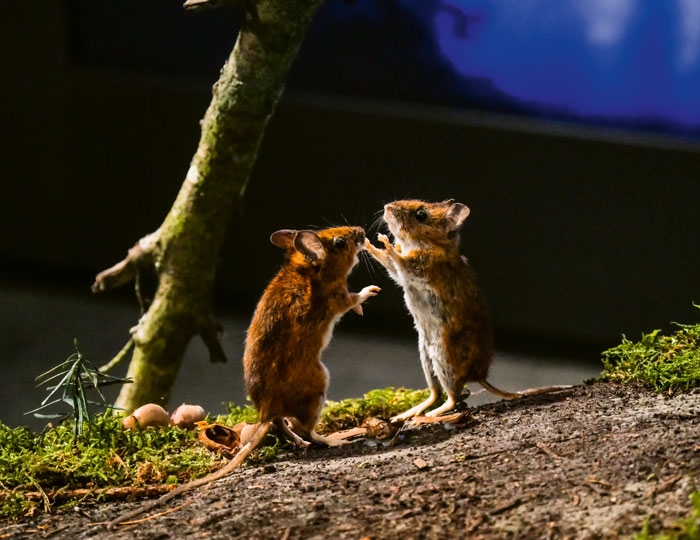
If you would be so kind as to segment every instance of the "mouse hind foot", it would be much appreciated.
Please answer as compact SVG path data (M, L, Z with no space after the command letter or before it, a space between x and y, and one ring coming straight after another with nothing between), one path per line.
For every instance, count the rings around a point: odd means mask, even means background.
M292 426L294 425L292 419L285 417L283 418L279 418L275 420L275 424L278 429L294 444L301 447L308 447L311 443L305 440L298 435L293 431Z
M435 409L425 414L425 416L430 417L438 417L447 412L455 408L456 404L456 400L454 396L448 395L447 399L442 405Z
M430 387L430 394L427 399L415 406L402 413L391 418L390 421L395 422L404 421L415 416L419 415L429 407L437 400L439 391L438 387Z
M340 446L349 443L349 441L327 437L316 433L315 426L310 428L305 426L296 418L289 417L289 418L284 419L291 424L291 430L289 426L285 426L292 434L293 440L297 439L301 441L303 446L309 446L314 443L326 446Z
M318 434L312 429L309 434L312 441L331 447L336 446L340 446L351 443L351 441L340 439L336 439L328 437Z

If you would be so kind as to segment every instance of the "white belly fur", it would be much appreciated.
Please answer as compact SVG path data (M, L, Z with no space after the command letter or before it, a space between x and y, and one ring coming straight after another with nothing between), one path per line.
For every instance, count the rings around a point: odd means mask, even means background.
M445 319L443 304L434 290L423 280L416 277L402 272L400 276L400 283L404 290L404 297L406 304L414 319L414 323L419 334L419 349L424 367L424 370L429 371L436 377L445 391L453 389L455 377L453 371L447 362L443 338Z

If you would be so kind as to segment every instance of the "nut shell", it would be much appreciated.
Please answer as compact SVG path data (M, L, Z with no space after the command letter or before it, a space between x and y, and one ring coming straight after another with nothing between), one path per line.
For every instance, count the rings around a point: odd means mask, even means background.
M169 417L167 412L160 406L154 403L150 403L142 406L133 411L133 413L122 419L122 426L126 429L132 429L137 426L142 429L150 427L158 427L167 426L169 422Z
M200 430L199 435L199 439L207 448L223 455L232 456L237 451L240 446L241 440L241 433L249 424L242 423L238 424L232 428L218 423L210 424L202 422L197 426Z

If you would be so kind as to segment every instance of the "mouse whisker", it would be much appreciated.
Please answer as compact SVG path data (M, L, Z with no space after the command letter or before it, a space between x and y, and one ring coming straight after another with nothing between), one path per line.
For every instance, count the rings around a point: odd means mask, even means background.
M365 251L360 252L360 258L369 275L373 278L376 277L376 271L374 265L372 264L373 258Z
M379 231L384 224L383 211L384 210L382 210L373 221L368 229L370 232L374 234L374 233Z

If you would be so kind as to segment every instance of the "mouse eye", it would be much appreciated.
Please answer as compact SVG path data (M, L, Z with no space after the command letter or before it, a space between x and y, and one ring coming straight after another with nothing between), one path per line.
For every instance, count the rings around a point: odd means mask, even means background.
M415 215L417 221L422 222L423 222L427 219L428 215L425 209L419 208L421 209L416 210Z
M334 240L334 245L336 249L343 249L346 247L347 243L344 237L336 237Z

